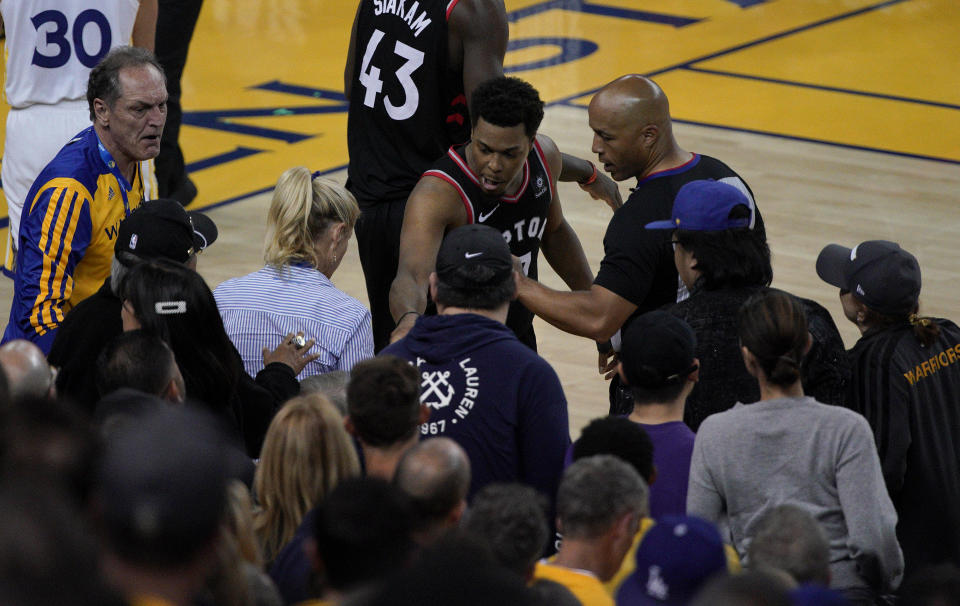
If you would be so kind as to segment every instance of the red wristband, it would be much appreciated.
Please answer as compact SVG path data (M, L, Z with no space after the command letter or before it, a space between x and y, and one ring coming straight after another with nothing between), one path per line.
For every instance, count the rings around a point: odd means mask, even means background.
M589 162L591 166L593 171L591 176L586 180L582 182L579 182L579 185L584 186L590 185L596 181L598 174L597 167L591 162Z

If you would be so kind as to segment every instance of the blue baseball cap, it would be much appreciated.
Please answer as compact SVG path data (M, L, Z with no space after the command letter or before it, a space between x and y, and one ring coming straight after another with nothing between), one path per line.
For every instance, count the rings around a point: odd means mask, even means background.
M635 557L637 567L622 583L616 595L617 606L638 605L642 606L687 605L713 575L726 572L727 564L724 546L718 530L711 522L692 516L663 516L647 532L638 546Z
M754 203L738 188L722 181L708 180L696 180L683 185L678 192L674 200L671 219L647 223L645 228L650 230L675 229L694 231L720 231L738 228L753 228L755 209ZM729 219L731 210L738 205L745 205L751 211L748 218Z

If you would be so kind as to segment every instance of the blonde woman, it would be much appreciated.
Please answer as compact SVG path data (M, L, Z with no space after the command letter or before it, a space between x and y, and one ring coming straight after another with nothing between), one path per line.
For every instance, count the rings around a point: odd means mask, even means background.
M355 363L374 354L370 312L358 301L335 287L330 280L344 257L353 228L360 212L354 197L340 185L330 180L312 175L304 166L285 171L277 183L268 214L264 250L265 267L253 273L224 282L213 292L228 335L240 353L247 373L254 377L264 366L263 350L271 350L286 340L309 352L312 358L297 378L338 370L349 371Z
M352 443L343 426L343 419L329 400L322 395L314 393L292 399L277 413L269 427L254 480L254 489L259 505L254 515L254 527L267 567L275 559L281 548L291 540L307 512L319 504L338 482L345 478L359 475L359 463Z

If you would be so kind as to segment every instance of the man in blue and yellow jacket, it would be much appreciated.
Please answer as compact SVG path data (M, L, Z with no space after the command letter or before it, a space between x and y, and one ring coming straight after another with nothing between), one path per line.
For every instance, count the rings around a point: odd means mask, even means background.
M146 197L142 162L156 157L166 116L167 93L162 71L150 51L132 47L120 47L110 52L90 74L87 96L93 124L67 143L36 179L27 196L20 230L15 272L15 289L9 320L2 342L20 338L28 339L48 353L57 329L71 307L96 291L109 274L118 226Z

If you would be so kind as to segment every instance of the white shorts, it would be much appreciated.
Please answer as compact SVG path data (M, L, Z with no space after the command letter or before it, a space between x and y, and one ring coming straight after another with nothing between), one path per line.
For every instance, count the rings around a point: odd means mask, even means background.
M11 108L7 116L6 133L0 177L7 203L7 212L9 219L9 234L5 267L12 268L10 248L15 250L18 241L17 237L23 204L30 188L41 171L56 155L62 147L78 133L91 124L87 101L66 101L56 105L34 105L19 109Z

